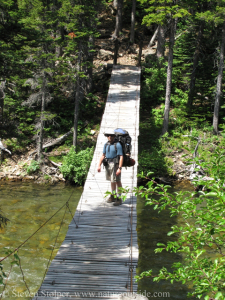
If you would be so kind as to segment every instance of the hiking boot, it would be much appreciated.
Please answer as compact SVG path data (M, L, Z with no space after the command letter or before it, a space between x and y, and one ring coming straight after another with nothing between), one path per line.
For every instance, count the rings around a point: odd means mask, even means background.
M110 196L107 200L106 202L109 203L115 202L116 201L116 197L115 199L113 195L110 195Z
M122 204L122 199L117 197L115 202L113 204L114 206L118 206Z

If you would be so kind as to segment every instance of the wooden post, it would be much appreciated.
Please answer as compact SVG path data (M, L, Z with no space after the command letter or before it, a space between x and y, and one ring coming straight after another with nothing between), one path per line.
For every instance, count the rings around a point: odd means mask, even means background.
M117 38L116 37L115 42L114 56L114 60L113 64L116 65L117 65L117 58L118 54L119 42Z

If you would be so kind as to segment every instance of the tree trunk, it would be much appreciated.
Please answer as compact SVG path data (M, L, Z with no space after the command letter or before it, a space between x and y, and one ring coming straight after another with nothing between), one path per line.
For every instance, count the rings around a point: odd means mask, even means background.
M88 56L87 61L88 59L87 74L87 85L86 92L88 93L92 91L93 83L93 56L94 52L92 51L94 47L94 37L92 36L90 36L89 39Z
M191 75L190 83L190 87L188 97L188 101L187 106L189 110L191 109L193 101L193 97L194 93L196 76L196 70L198 65L199 59L200 50L201 42L203 31L203 23L201 23L199 27L195 52L193 58L193 69Z
M80 86L81 81L80 78L80 74L79 74L81 70L81 41L79 41L79 45L78 49L79 53L78 52L77 70L77 75L76 86L75 101L74 118L74 124L73 141L73 146L75 147L75 151L76 151L77 143L77 133L78 123L79 111L80 93L81 95Z
M38 140L37 151L37 158L40 163L42 159L42 153L43 139L44 127L45 115L44 117L45 111L45 101L46 87L46 83L45 72L44 72L42 88L42 94L41 111L40 124L40 128Z
M220 100L222 92L222 80L224 64L224 56L225 38L225 21L223 24L222 34L222 38L220 54L220 59L218 73L217 81L216 94L214 107L213 124L213 134L218 134L219 113L220 105Z
M5 92L4 92L6 81L7 80L3 81L2 81L0 85L0 123L4 122L3 121L3 117L4 105Z
M149 48L153 45L156 38L158 34L159 30L159 26L158 26L153 35L148 45L148 49Z
M131 30L130 37L130 41L133 45L134 42L135 30L135 22L136 6L136 0L132 0L132 5L131 20Z
M114 8L117 9L118 4L118 0L114 0L113 3Z
M3 151L4 150L0 149L0 163L1 165L4 159L4 156Z
M122 12L123 4L123 0L117 0L117 7L116 22L115 31L113 35L114 38L118 38L119 36L120 31L121 33L122 27Z
M143 37L144 36L140 35L139 48L138 62L137 66L139 66L140 68L141 64L141 58L142 54L143 42Z
M57 38L60 37L60 43L62 43L64 39L64 28L61 26L56 32L56 36ZM60 44L56 46L55 51L57 57L61 57L63 54L63 49L61 45Z
M114 42L114 57L113 64L116 65L117 65L117 59L119 47L119 42L117 38L116 38Z
M169 119L170 102L171 94L172 78L172 74L173 54L173 49L174 45L176 28L177 20L173 19L172 18L171 25L170 33L169 50L168 62L167 75L166 90L165 103L164 118L162 131L162 135L163 135L168 131Z
M158 38L157 48L156 55L159 58L164 57L165 45L165 33L166 29L165 25L159 25ZM171 26L173 26L172 23Z

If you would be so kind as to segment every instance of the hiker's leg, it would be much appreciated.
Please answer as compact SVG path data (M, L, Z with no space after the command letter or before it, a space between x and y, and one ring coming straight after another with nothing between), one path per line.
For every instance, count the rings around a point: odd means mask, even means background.
M119 189L119 188L123 186L122 185L121 181L117 181L116 183L117 189L117 198L116 202L113 203L114 206L118 206L122 204L121 190L120 192Z
M116 183L117 187L117 192L120 190L118 190L121 186L122 188L122 184L121 181L117 181Z
M116 183L117 187L117 196L120 197L121 197L121 191L119 191L120 186L122 189L122 185L121 181L117 181Z
M116 194L116 182L111 182L111 190L113 194Z
M113 163L109 163L106 167L106 180L110 181L111 183L111 189L112 191L116 190L116 181L114 177L115 177L114 174L114 165Z

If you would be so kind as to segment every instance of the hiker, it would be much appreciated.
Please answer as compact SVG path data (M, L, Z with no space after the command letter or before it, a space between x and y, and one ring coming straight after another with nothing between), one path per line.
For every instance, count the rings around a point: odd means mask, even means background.
M108 142L104 145L103 149L103 153L101 157L100 156L99 164L97 170L99 172L101 172L101 164L103 163L106 169L106 180L107 180L111 181L111 185L112 195L107 199L107 203L111 203L114 202L112 205L117 206L122 204L121 194L118 190L118 188L122 187L121 178L121 173L123 162L123 152L122 147L120 143L114 143L115 136L115 132L113 132L104 133L108 140ZM116 196L116 186L117 188L117 197L113 197Z

